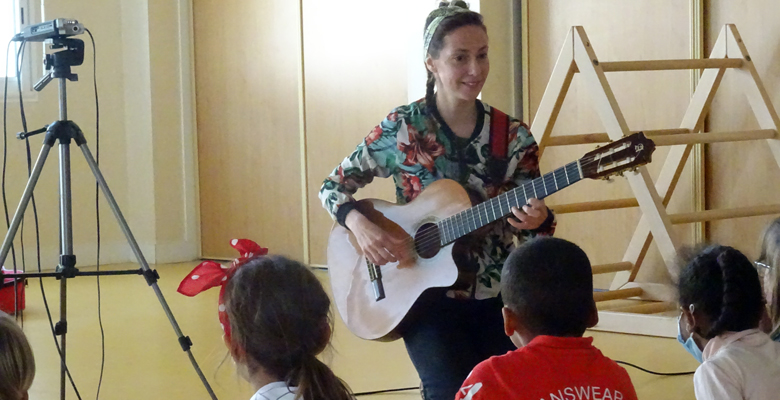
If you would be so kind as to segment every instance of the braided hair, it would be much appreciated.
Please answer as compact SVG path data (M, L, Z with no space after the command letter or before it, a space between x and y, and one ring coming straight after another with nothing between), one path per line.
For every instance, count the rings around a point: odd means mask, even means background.
M438 59L440 52L444 46L444 39L448 34L457 29L466 26L478 26L487 32L487 29L480 14L472 11L461 12L445 17L441 22L434 32L427 50L427 54L433 59ZM464 1L459 0L450 2L444 1L440 2L439 7L431 12L427 17L424 31L426 31L431 23L438 17L446 14L448 7L459 7L468 10L469 5ZM435 78L432 72L426 68L427 72L426 89L426 109L431 116L435 108ZM429 124L429 128L434 133L437 128ZM429 118L432 124L435 124L432 118Z
M757 328L764 308L764 302L760 283L757 272L745 255L732 247L715 245L708 247L694 257L682 271L678 282L679 304L685 308L691 305L709 319L711 324L708 330L698 334L707 339L711 339L727 331L740 331Z

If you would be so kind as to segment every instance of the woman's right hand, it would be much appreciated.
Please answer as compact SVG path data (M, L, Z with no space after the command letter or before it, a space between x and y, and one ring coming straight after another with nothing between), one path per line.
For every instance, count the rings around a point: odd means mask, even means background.
M370 262L380 266L392 262L397 262L405 258L407 254L406 247L406 241L393 236L372 222L357 210L353 209L347 215L345 219L345 224L352 233L361 249Z

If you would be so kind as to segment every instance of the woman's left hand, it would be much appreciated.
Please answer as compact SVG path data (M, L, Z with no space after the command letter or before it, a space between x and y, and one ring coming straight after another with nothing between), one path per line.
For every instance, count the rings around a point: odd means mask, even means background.
M513 206L511 210L515 218L510 217L508 220L509 224L514 227L521 230L532 230L540 227L548 217L548 210L543 200L533 198L528 201L528 205L523 206L521 210Z

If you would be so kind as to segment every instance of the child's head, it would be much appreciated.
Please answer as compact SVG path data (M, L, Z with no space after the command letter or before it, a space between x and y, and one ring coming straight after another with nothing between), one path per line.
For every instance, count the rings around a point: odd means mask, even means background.
M250 374L260 371L291 386L298 386L298 395L308 400L327 399L347 399L350 391L343 382L336 377L328 367L315 357L328 346L331 334L330 301L321 284L310 270L300 263L281 256L266 256L251 259L239 267L226 284L224 302L231 328L230 351L235 360L247 368Z
M574 244L565 240L551 237L543 237L528 241L512 252L504 264L501 281L504 306L505 331L517 346L524 345L534 337L539 335L581 337L587 328L594 326L599 320L593 296L593 285L592 272L589 260L584 251Z
M758 275L753 265L744 254L729 246L712 245L706 248L695 256L681 271L678 284L679 296L679 304L682 310L680 335L684 339L693 336L700 349L711 339L727 331L741 331L758 327L764 308L764 302Z
M27 400L27 393L32 383L35 372L35 364L31 348L23 332L13 319L5 313L0 312L0 400Z
M780 217L770 223L763 232L760 242L761 246L759 259L757 261L763 265L759 266L759 271L763 272L763 287L766 301L769 306L769 312L774 326L780 325L780 290L778 290L780 285L780 275L777 270L780 266Z

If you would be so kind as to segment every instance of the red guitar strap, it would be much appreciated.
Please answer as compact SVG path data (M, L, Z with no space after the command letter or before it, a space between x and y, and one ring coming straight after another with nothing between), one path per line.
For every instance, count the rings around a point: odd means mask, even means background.
M491 148L491 153L494 158L501 160L507 159L508 153L509 119L508 115L494 107L491 107L490 118L490 128L489 137Z

